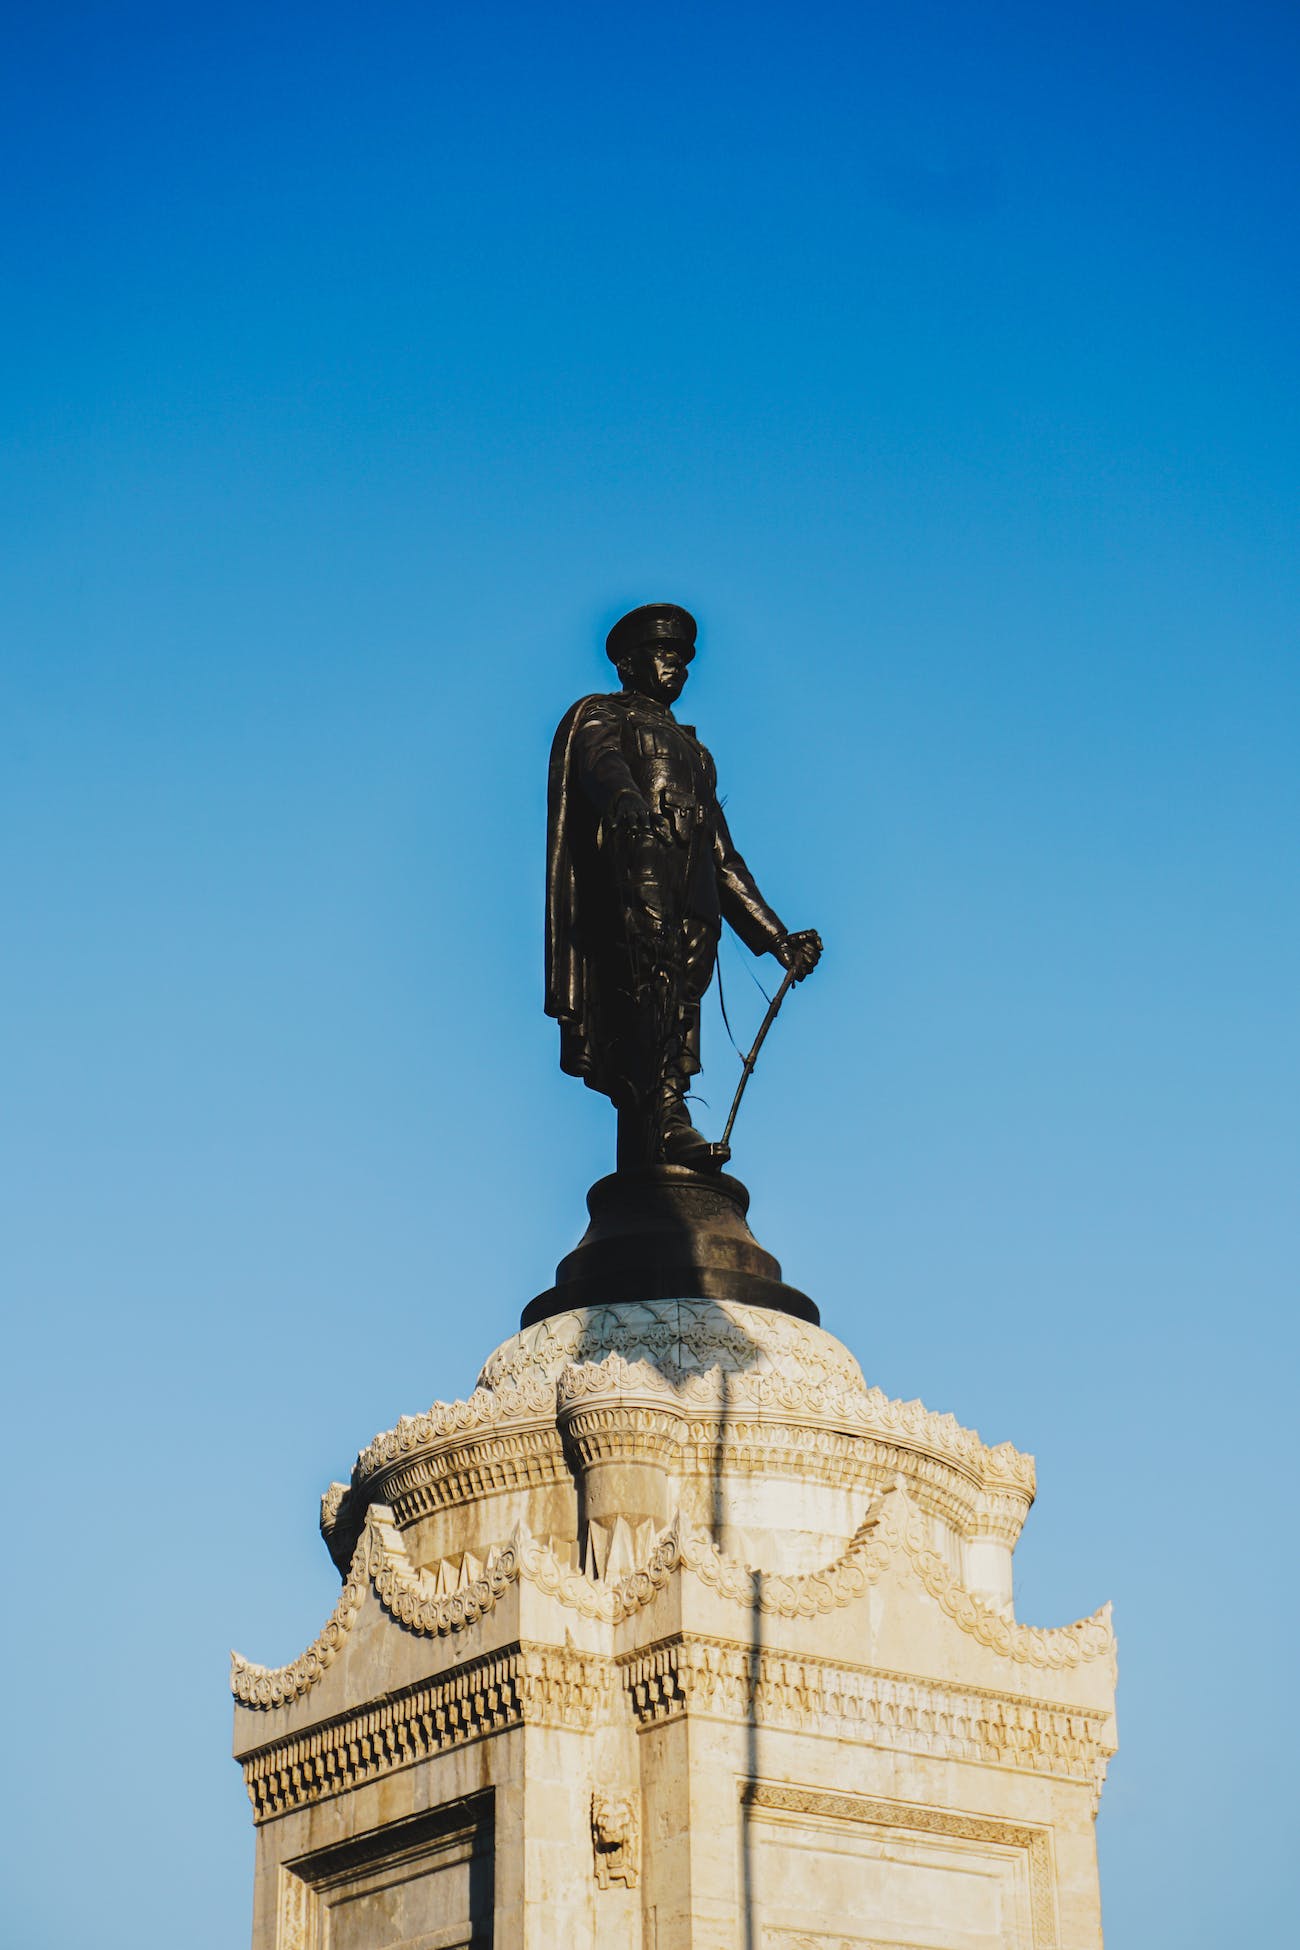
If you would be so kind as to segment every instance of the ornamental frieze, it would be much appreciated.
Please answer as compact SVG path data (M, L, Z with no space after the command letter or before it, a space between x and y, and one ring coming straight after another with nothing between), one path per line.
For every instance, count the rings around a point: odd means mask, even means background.
M452 1635L485 1616L515 1580L526 1579L551 1598L587 1617L613 1625L650 1603L675 1573L683 1570L750 1614L813 1619L861 1598L895 1557L959 1629L1006 1659L1058 1671L1114 1653L1109 1608L1064 1628L1034 1628L1010 1620L967 1590L929 1541L927 1523L900 1487L875 1502L844 1553L820 1570L800 1575L760 1573L722 1554L707 1534L678 1517L658 1535L645 1563L614 1582L595 1579L561 1560L553 1549L518 1525L505 1545L492 1548L481 1562L471 1553L460 1554L453 1591L442 1567L414 1569L390 1510L372 1505L338 1603L322 1631L300 1658L283 1668L263 1668L232 1653L231 1689L242 1704L257 1709L277 1708L302 1696L323 1676L347 1636L369 1586L388 1613L408 1629L430 1636Z

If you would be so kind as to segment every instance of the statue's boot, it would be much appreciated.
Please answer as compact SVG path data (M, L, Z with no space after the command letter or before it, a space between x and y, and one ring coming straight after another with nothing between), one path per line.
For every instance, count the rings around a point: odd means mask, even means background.
M729 1148L711 1142L693 1126L684 1101L686 1082L685 1078L670 1078L662 1096L660 1110L660 1151L664 1162L699 1170L718 1170L729 1159Z

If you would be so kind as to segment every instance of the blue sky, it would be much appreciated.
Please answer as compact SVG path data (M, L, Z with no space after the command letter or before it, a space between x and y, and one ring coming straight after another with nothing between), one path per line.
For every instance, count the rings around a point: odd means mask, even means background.
M1020 1615L1059 1624L1114 1599L1121 1654L1120 1739L1099 1827L1109 1950L1282 1938L1298 1899L1283 1867L1295 1817L1287 1722L1300 1157L1297 262L1297 13L1285 6L915 6L6 8L0 104L5 299L0 311L0 643L3 1094L0 1255L10 1354L2 1386L12 1508L4 1887L15 1940L36 1950L170 1942L179 1912L194 1950L245 1940L252 1828L228 1746L227 1647L277 1663L315 1635L338 1586L314 1529L318 1492L396 1415L463 1392L580 1230L583 1191L612 1155L606 1107L560 1074L540 995L541 837L548 738L571 698L605 683L604 630L631 603L664 596L696 610L703 643L682 708L716 752L733 830L778 911L826 937L826 960L773 1032L737 1134L757 1231L878 1383L1036 1453L1041 1495L1017 1558ZM701 1121L720 1128L737 1062L709 1017ZM762 1014L738 945L722 961L739 1034Z

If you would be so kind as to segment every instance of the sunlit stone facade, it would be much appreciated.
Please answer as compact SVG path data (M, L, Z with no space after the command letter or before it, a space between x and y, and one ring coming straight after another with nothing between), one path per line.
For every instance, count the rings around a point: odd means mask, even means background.
M293 1665L271 1671L234 1658L235 1743L258 1825L253 1950L516 1950L1094 1950L1102 1942L1093 1818L1114 1735L1115 1652L1108 1611L1055 1630L1020 1625L1012 1613L1012 1552L1035 1490L1032 1459L866 1386L854 1357L828 1333L780 1314L728 1302L687 1300L567 1312L516 1335L490 1357L471 1396L404 1420L361 1453L351 1480L322 1499L322 1531L345 1582L321 1635Z

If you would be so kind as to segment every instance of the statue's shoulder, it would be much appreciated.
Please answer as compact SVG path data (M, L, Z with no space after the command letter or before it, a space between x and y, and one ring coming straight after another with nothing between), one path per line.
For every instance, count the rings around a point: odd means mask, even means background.
M625 716L629 703L628 694L620 691L609 693L594 693L586 694L569 707L561 721L562 726L571 725L581 718L594 713L604 714L608 712Z
M564 746L581 726L591 722L621 723L628 715L626 694L620 691L613 693L592 693L580 698L566 711L557 728L554 742L556 746Z

